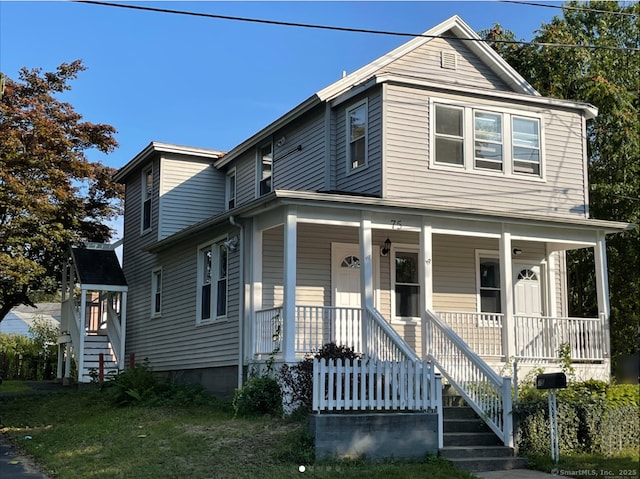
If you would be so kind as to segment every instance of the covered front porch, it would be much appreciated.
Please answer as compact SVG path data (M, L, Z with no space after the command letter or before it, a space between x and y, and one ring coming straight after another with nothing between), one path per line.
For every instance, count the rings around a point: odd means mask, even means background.
M393 360L410 353L424 359L435 350L431 317L438 319L496 371L515 360L531 364L552 364L558 360L561 346L568 345L572 361L589 364L602 370L600 376L608 376L608 288L606 275L605 228L553 219L530 220L473 214L449 214L416 208L381 207L357 208L351 203L290 201L254 219L251 232L252 244L248 326L245 331L246 361L262 360L275 354L281 361L294 362L328 342L338 342L373 357ZM592 318L573 318L568 315L565 251L577 248L594 248L599 315Z

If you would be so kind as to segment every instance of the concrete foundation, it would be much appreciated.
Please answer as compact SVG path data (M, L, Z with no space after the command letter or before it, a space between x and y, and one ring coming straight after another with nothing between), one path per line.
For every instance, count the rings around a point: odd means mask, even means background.
M438 419L436 413L372 413L368 414L329 414L309 415L308 420L310 434L314 437L316 459L366 458L370 460L379 460L391 458L423 459L427 453L438 453Z

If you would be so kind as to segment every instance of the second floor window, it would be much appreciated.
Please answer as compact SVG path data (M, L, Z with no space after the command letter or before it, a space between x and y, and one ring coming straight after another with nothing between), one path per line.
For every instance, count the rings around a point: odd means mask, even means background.
M349 168L349 172L367 164L367 103L365 101L347 110L347 126L348 144L347 157Z
M273 148L271 142L260 147L258 157L259 188L259 197L272 191L273 156Z
M501 313L501 300L500 277L500 264L498 258L480 257L478 261L479 263L479 285L479 312Z
M540 118L523 116L512 111L489 111L472 108L474 107L434 103L432 116L433 128L432 160L434 165L459 168L470 171L482 171L498 173L511 176L543 177Z
M152 270L151 298L151 316L156 317L161 315L162 297L162 268Z
M198 254L198 289L197 294L198 298L197 311L198 322L205 322L226 317L227 311L227 285L228 263L228 251L223 243L213 243L200 248Z
M143 172L142 179L142 190L141 194L142 198L142 214L141 229L143 232L151 228L151 214L152 210L151 206L152 202L153 184L153 176L152 169L150 168Z
M236 187L236 172L234 168L227 176L226 179L226 195L227 209L231 209L235 207Z

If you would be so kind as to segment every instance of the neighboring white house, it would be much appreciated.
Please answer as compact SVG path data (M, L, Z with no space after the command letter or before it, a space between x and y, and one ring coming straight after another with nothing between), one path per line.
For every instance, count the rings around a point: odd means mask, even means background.
M204 384L209 391L226 396L245 380L248 368L277 351L277 360L291 363L332 340L378 358L431 358L448 381L463 388L472 369L499 371L516 359L524 366L556 367L560 345L568 344L580 377L609 377L609 304L605 236L627 230L629 224L593 219L589 213L586 123L597 115L597 107L575 101L543 97L484 43L457 15L318 92L228 152L152 142L120 170L114 178L125 185L123 269L127 285L125 354L148 360L156 371ZM569 318L566 251L593 248L599 316L590 318Z
M0 323L0 333L11 334L16 334L31 337L30 329L36 320L45 322L51 328L59 327L61 316L61 307L60 303L38 303L36 308L24 305L13 308L8 314Z

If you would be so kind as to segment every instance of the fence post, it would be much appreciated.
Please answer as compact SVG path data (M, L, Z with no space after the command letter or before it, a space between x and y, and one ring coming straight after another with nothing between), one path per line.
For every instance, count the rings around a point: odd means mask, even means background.
M99 353L99 384L103 385L104 381L104 353Z
M433 376L436 390L435 405L434 409L437 411L438 423L438 449L442 449L444 447L443 442L443 412L444 414L442 403L442 379L440 374L434 374Z
M135 353L130 353L129 358L129 367L131 368L135 368Z

